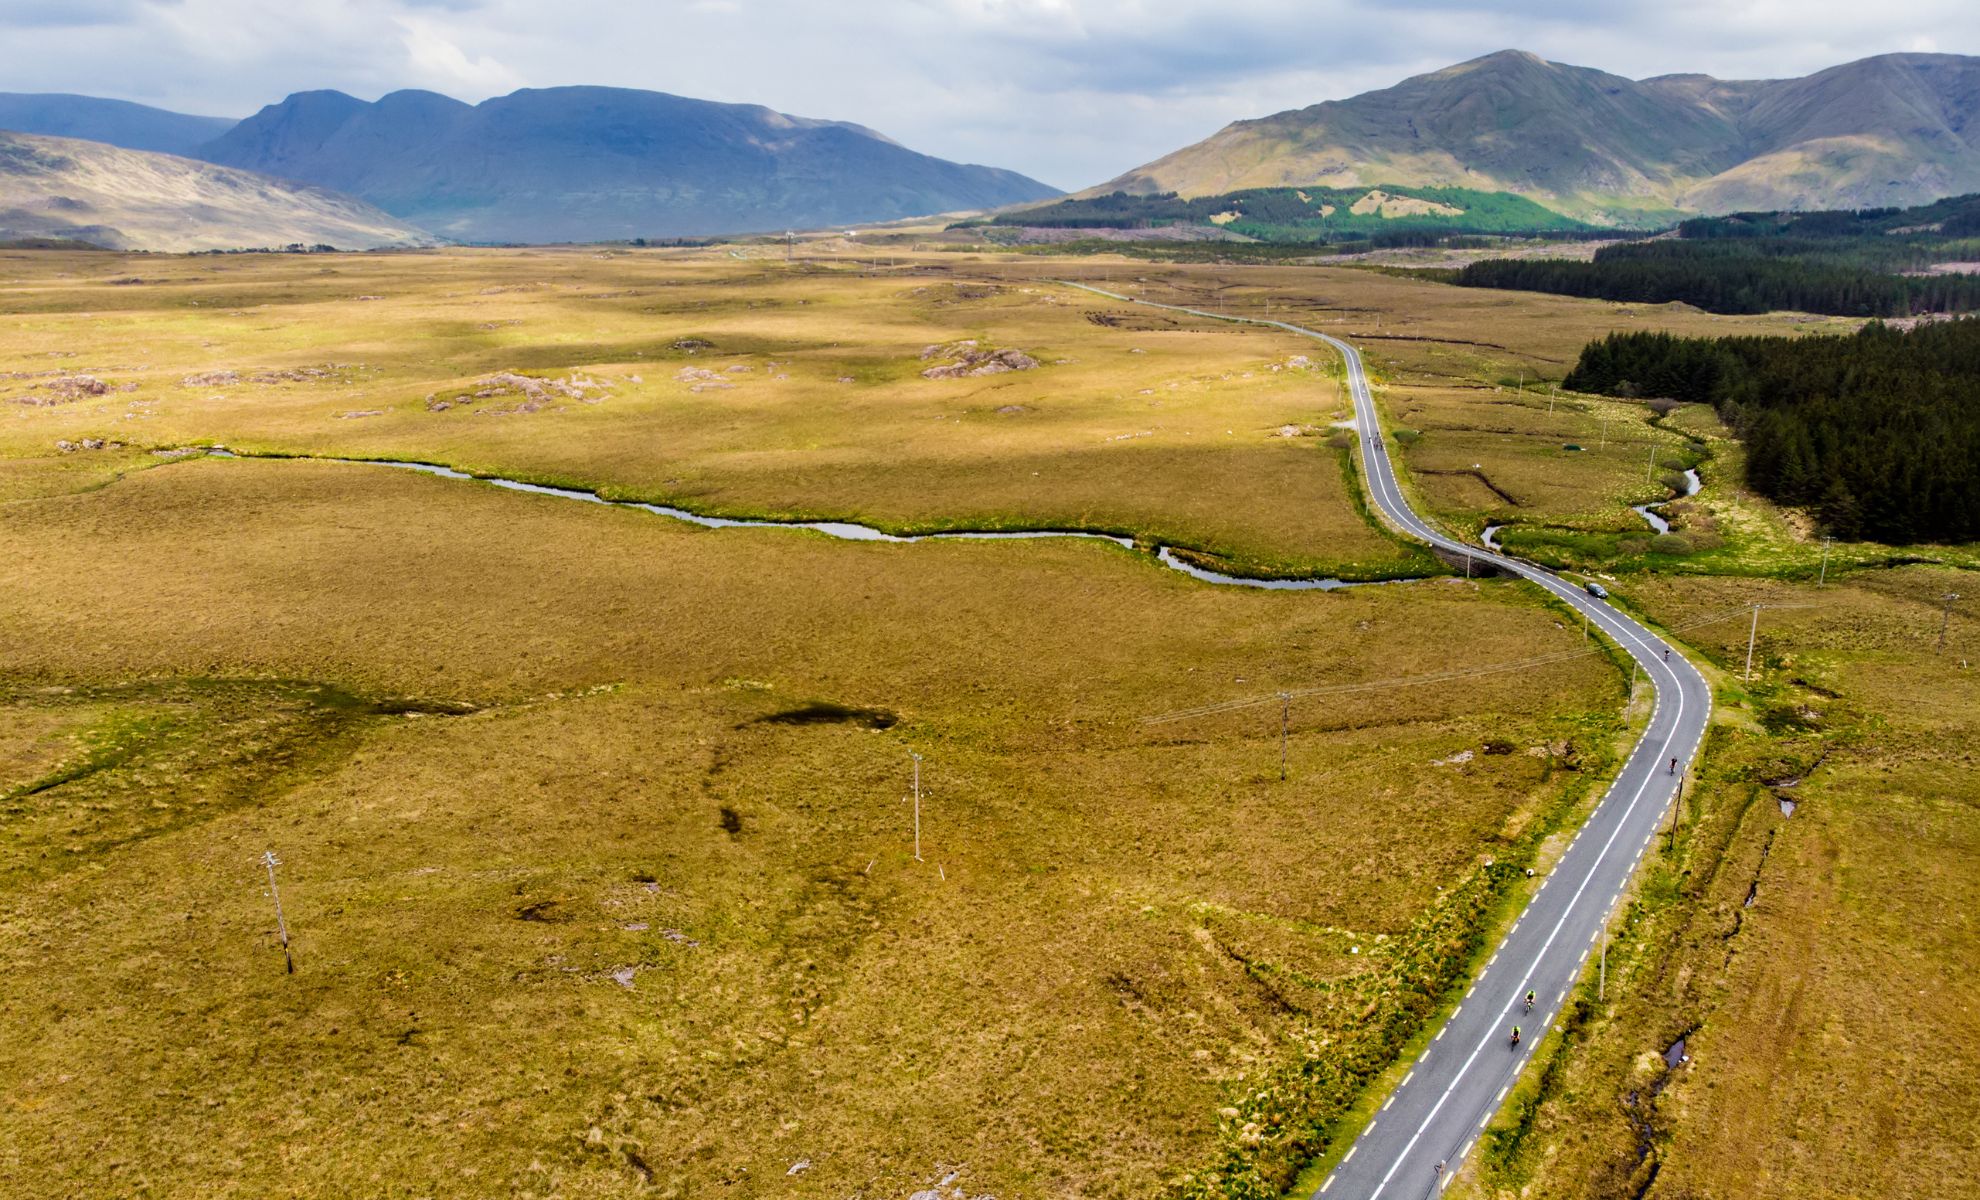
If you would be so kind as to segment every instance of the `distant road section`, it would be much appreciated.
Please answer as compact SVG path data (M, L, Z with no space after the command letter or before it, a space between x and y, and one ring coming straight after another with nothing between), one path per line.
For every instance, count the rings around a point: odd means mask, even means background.
M1342 354L1353 402L1363 470L1376 511L1397 531L1452 554L1466 555L1522 577L1582 613L1637 661L1656 692L1652 718L1615 780L1441 1029L1315 1194L1330 1200L1371 1200L1387 1196L1420 1200L1447 1185L1546 1031L1550 1028L1645 851L1650 846L1702 741L1712 708L1709 684L1676 648L1608 603L1546 569L1502 553L1465 545L1439 532L1411 508L1397 483L1358 349L1334 336L1287 323L1156 304L1077 283L1072 286L1117 300L1214 319L1268 326L1323 341ZM1516 1024L1524 1035L1516 1048L1509 1039ZM1528 991L1537 995L1531 1012L1523 1006Z

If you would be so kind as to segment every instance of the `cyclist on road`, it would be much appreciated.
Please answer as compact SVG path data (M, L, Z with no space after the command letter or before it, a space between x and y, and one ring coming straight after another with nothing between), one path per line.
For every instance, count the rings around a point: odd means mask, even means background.
M1512 1028L1510 1041L1512 1047L1517 1047L1520 1041L1521 1031L1517 1025Z
M1678 759L1674 757L1670 761L1669 773L1675 776L1678 763Z
M1529 990L1525 997L1525 1007L1526 1011L1530 1012L1536 1000L1536 996L1534 991Z

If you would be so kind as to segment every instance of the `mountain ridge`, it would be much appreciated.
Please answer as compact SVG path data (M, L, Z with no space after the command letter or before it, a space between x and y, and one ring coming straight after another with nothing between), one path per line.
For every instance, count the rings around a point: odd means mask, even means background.
M125 101L67 93L0 93L0 129L42 136L65 137L101 142L130 149L185 156L238 123L235 118L196 116Z
M793 116L758 105L724 104L632 88L566 87L522 90L472 105L430 92L400 90L369 103L338 92L303 92L263 109L198 150L204 160L342 190L443 235L466 241L581 241L660 236L692 236L872 222L1040 200L1060 193L1014 172L920 155L861 125Z
M1789 80L1726 81L1699 74L1665 75L1639 81L1508 49L1404 80L1388 88L1244 121L1075 196L1176 192L1187 198L1262 187L1407 185L1515 192L1579 219L1618 224L1650 223L1686 213L1785 208L1831 208L1913 204L1980 188L1980 58L1933 54L1878 55Z

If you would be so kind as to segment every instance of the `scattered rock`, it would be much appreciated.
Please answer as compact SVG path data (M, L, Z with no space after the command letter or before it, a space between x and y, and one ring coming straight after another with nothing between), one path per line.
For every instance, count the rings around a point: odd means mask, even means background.
M77 441L71 441L66 439L58 440L54 445L60 453L71 453L81 450L115 450L124 448L122 443L98 438L84 438Z
M385 409L371 409L369 410L360 410L348 411L337 414L337 419L357 419L376 416L385 414Z
M637 972L637 968L628 966L611 972L611 978L627 990L632 990Z
M974 339L949 344L925 347L920 356L924 361L934 359L948 360L922 371L923 378L948 379L984 376L1015 371L1035 369L1040 365L1036 359L1018 349L991 350L982 348Z
M1460 765L1472 761L1475 756L1474 752L1467 749L1456 754L1446 759L1434 760L1431 765L1438 766Z
M474 392L459 394L448 400L429 395L425 404L429 410L438 412L488 399L515 397L518 401L508 406L481 410L493 414L529 413L538 411L560 399L569 399L592 404L600 402L604 396L590 393L607 391L612 384L573 373L566 379L547 379L510 372L499 372L477 381Z
M1029 407L1021 404L1007 404L995 409L996 413L1003 415L1015 415L1030 411Z
M227 369L219 369L187 375L182 380L182 385L188 387L220 387L237 385L242 381L238 371Z
M112 386L99 378L87 375L60 375L41 384L46 394L29 393L14 399L16 403L32 406L43 407L69 403L87 397L103 396L112 391ZM113 390L124 391L135 390L135 384L130 384Z

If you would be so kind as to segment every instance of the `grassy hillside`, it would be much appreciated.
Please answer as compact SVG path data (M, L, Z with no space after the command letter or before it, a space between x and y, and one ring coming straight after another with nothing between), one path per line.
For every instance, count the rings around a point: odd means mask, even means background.
M1172 192L1147 196L1122 192L1066 200L997 215L992 224L1065 229L1156 229L1168 226L1205 226L1260 240L1279 242L1320 242L1381 236L1475 233L1582 231L1589 227L1517 195L1468 189L1382 185L1371 188L1265 188L1186 198Z
M1910 204L1980 188L1980 145L1971 136L1980 81L1980 58L1925 54L1888 55L1839 66L1802 79L1728 84L1691 75L1639 81L1506 50L1404 81L1394 87L1232 124L1216 134L1080 194L1090 198L1117 191L1197 197L1270 187L1461 187L1517 193L1576 219L1635 229L1667 224L1680 213L1779 207L1811 208Z
M347 250L432 244L432 236L359 201L327 191L166 155L123 149L96 142L0 133L0 240L47 238L83 241L108 248L177 252L326 244Z

